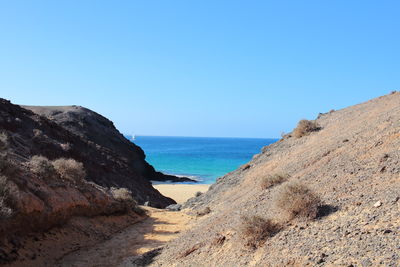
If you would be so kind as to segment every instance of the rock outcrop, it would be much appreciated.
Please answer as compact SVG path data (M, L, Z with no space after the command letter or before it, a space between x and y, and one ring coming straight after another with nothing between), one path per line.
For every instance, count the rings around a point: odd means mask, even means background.
M53 107L35 106L23 106L23 107L47 118L51 121L56 123L72 133L78 136L87 143L95 146L101 150L101 153L107 153L107 157L115 161L119 161L126 166L122 168L118 168L119 164L115 165L102 162L102 165L107 165L107 168L113 170L107 170L108 175L115 177L111 179L103 175L96 174L91 176L94 182L107 186L115 184L121 185L128 188L138 195L138 200L142 203L144 198L141 193L144 187L139 185L144 183L139 178L143 178L149 181L196 182L189 178L170 175L166 175L160 172L155 171L154 167L147 163L145 159L145 154L141 148L130 141L121 134L115 127L112 121L93 111L83 107L77 106L57 106ZM136 184L134 180L140 180ZM148 200L153 201L151 196ZM119 169L111 169L115 167ZM148 187L148 182L145 186ZM129 171L132 173L125 173ZM127 177L131 178L125 179Z
M163 208L176 202L162 195L152 187L150 180L168 180L183 181L179 178L157 172L145 160L145 154L140 148L124 138L109 120L94 112L81 107L34 107L24 108L0 98L0 264L20 264L28 259L32 262L50 257L58 257L71 250L74 240L63 233L71 233L85 245L101 239L103 235L109 235L143 218L142 210L135 204L147 202L150 206ZM47 243L49 247L57 244L59 250L54 254L41 252L35 240ZM49 231L61 237L56 240L41 237L39 233L49 233ZM94 237L88 236L94 232L100 236ZM63 242L66 247L61 250ZM54 230L55 226L63 227ZM91 229L95 224L97 229Z
M348 108L323 114L315 121L318 130L303 134L300 138L290 135L265 148L247 164L219 179L208 192L188 201L184 206L200 211L208 206L211 212L197 221L190 230L166 246L159 256L153 257L151 266L399 266L400 226L400 93L394 93ZM317 217L312 219L286 218L280 205L276 204L277 196L283 192L282 188L292 182L301 183L321 199ZM279 225L279 230L260 237L257 247L246 247L246 238L241 231L244 222L243 217L256 215ZM264 178L278 173L287 175L288 181L283 180L267 188L262 185ZM287 198L288 205L293 204L293 199ZM254 220L261 223L262 219Z

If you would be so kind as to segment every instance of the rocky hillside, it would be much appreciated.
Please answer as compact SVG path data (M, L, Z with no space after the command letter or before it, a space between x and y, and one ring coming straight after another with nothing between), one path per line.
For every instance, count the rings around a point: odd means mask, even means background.
M295 131L276 143L266 147L247 164L219 179L208 192L187 202L185 207L194 209L200 217L191 229L165 247L161 254L149 261L154 266L400 266L400 128L400 93L394 93L345 109L322 114L314 121L301 123Z
M0 128L10 139L9 151L17 155L19 160L23 162L35 155L42 155L51 160L62 157L71 158L83 163L88 175L86 179L104 187L123 187L131 190L135 199L140 203L148 201L151 206L158 207L164 207L175 202L173 200L163 196L151 186L150 180L169 180L180 181L180 178L163 174L155 171L153 167L145 161L145 156L142 150L124 138L114 126L112 122L97 113L81 107L22 107L12 104L5 100L0 100L0 107L2 114Z
M0 99L0 264L11 264L11 266L43 266L47 260L53 260L75 249L77 244L85 246L98 242L129 225L143 218L143 211L136 205L146 203L151 206L161 208L176 202L162 195L152 187L150 180L164 180L182 181L181 178L165 175L155 171L153 167L146 162L144 152L121 135L111 121L92 111L81 107L23 107L15 105L4 99ZM54 237L49 238L46 234Z
M35 106L24 106L22 107L45 117L61 126L72 133L78 136L87 143L93 145L109 158L115 161L118 160L122 163L117 165L104 162L101 163L108 170L97 170L110 175L107 177L98 173L92 176L94 182L107 186L113 185L115 183L131 189L137 194L141 202L145 199L142 194L144 188L138 184L143 184L143 180L137 183L133 180L140 180L139 176L149 181L193 182L193 180L183 177L178 177L157 172L153 167L145 161L145 155L142 149L134 144L123 136L115 127L112 121L95 112L83 107L77 106L57 106L53 107ZM135 175L123 173L128 170ZM119 167L120 164L124 164L123 168ZM121 174L116 177L115 173ZM130 179L125 179L125 177L130 177Z
M142 150L127 140L117 131L112 122L98 114L82 107L29 107L29 109L13 104L6 100L0 98L0 264L7 263L19 266L28 260L32 265L49 258L54 259L72 250L78 239L81 244L88 245L101 239L143 218L142 210L135 205L146 202L152 206L161 208L176 202L162 195L152 187L150 180L167 180L182 181L178 177L162 175L145 161L145 156ZM52 233L60 238L49 238L39 233ZM46 242L49 250L45 253L40 246Z

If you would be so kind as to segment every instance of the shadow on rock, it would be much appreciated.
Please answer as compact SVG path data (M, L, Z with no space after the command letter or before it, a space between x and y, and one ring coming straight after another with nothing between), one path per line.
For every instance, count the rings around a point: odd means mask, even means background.
M318 209L318 211L316 217L318 219L320 219L329 215L339 210L339 207L331 205L321 205Z

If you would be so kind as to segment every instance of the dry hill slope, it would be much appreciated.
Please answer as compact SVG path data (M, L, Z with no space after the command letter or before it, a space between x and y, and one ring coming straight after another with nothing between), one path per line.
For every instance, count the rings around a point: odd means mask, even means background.
M43 116L0 98L0 264L8 263L17 266L42 266L45 261L51 266L54 259L78 247L96 243L144 217L133 198L140 203L148 202L151 206L161 208L176 202L161 194L153 188L149 180L159 180L180 179L157 172L145 160L145 156L142 150L124 138L109 120L94 112L80 107L30 107Z
M72 133L78 136L83 140L98 147L103 149L102 153L107 153L109 158L117 158L122 159L125 164L122 169L128 169L133 172L137 176L141 176L147 180L160 181L171 181L175 182L194 181L184 177L183 178L165 174L158 172L149 164L145 161L145 154L141 148L137 146L127 139L117 130L112 121L89 109L79 106L22 106L25 108L45 117L61 126ZM117 182L131 189L136 191L139 196L141 195L142 187L139 185L132 186L128 183L135 179L105 178L100 179L101 175L96 175L95 182L100 184L109 185L113 182ZM112 164L102 163L109 169L114 169ZM119 172L123 172L120 167Z
M322 129L300 138L288 135L278 142L267 147L249 163L237 170L219 179L206 194L189 201L185 205L199 211L210 206L211 212L203 217L194 227L166 246L161 254L153 259L152 266L383 266L400 266L399 252L400 248L400 211L400 93L393 93L352 107L320 115L316 122ZM313 191L321 200L316 218L298 218L294 212L295 219L289 219L284 213L277 200L293 181L299 182ZM263 238L253 247L246 246L250 238L243 233L243 216L257 215L265 219L269 218L279 225L279 229ZM290 175L289 181L266 188L261 185L264 177L277 173ZM283 205L294 203L288 197Z

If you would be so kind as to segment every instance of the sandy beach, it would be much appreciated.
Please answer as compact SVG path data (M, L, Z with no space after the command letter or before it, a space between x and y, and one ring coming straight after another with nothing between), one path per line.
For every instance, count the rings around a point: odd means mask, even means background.
M183 203L188 199L195 196L196 192L202 192L202 193L207 191L210 185L204 184L155 184L154 187L155 188L162 194L173 199L178 203Z

